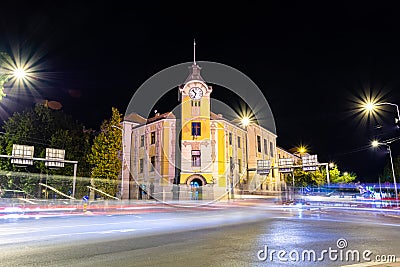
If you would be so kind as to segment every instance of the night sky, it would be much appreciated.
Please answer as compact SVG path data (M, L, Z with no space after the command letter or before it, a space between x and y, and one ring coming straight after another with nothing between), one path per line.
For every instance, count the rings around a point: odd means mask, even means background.
M54 1L32 3L16 2L1 5L0 18L0 50L11 53L12 48L41 57L38 63L43 70L45 79L32 91L16 91L6 88L7 98L1 102L2 120L14 112L46 99L61 102L65 111L90 128L98 129L102 120L109 117L113 106L124 112L132 95L143 82L162 69L181 63L192 61L193 38L196 38L196 60L219 62L238 69L252 79L263 92L274 114L278 137L278 145L287 149L303 144L308 146L310 152L318 154L320 162L334 161L342 171L356 172L360 181L376 180L389 158L384 150L374 150L367 147L375 136L383 140L399 135L400 131L394 125L395 109L388 107L376 121L362 120L355 112L357 99L363 95L379 96L382 101L400 104L400 18L396 6L363 3L350 5L346 2L334 1L334 5L299 2L295 4L271 2L264 7L242 2L223 7L197 1L174 8L166 4L159 6L142 6L113 1L85 3L76 2L58 3ZM175 97L164 106L156 107L161 112L168 111L176 101ZM398 155L400 150L399 144L393 144L393 154ZM224 94L214 93L221 101L229 101Z

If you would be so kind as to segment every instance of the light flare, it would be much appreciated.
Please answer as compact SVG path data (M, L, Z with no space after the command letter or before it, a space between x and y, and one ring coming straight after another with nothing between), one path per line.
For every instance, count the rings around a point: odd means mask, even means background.
M24 79L26 77L26 73L27 74L25 69L21 67L16 69L13 72L13 76L17 79Z
M372 147L378 147L379 145L379 141L375 140L374 139L371 143Z
M382 111L386 111L383 106L376 104L379 103L384 102L387 97L387 93L382 89L373 90L368 88L369 89L363 89L361 93L353 97L351 101L353 106L350 111L352 117L357 119L357 126L362 125L364 126L370 124L377 125L381 125L383 121L382 120Z

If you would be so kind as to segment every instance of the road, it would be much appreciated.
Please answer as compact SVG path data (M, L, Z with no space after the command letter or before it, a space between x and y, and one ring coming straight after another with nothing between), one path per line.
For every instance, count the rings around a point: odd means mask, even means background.
M261 205L223 208L219 207L203 209L185 209L153 213L149 212L131 215L65 216L58 217L5 220L0 222L0 266L299 266L339 266L355 264L359 261L346 260L346 252L358 250L362 263L364 251L371 251L367 256L374 261L377 255L384 259L394 254L400 260L400 219L395 216L389 216L379 213L336 210L332 211L262 206ZM307 259L311 250L316 251L315 261ZM336 254L321 253L324 250L337 250ZM284 251L278 259L278 250ZM343 247L346 241L348 247ZM396 266L392 264L382 266Z

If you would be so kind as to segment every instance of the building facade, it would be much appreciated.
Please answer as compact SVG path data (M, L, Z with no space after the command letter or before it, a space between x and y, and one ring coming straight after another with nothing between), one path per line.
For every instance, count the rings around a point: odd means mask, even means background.
M120 185L123 199L141 199L151 196L161 200L182 199L214 199L225 197L231 197L236 194L264 192L280 192L285 186L284 181L277 168L277 160L284 150L276 146L277 135L255 123L244 126L225 119L222 114L213 114L210 103L213 88L207 84L201 76L201 68L194 62L190 70L189 75L183 85L178 88L181 102L177 113L156 114L148 119L144 118L137 114L128 114L123 120L123 171ZM285 152L285 157L292 156L289 152ZM264 171L260 171L260 166L264 166Z

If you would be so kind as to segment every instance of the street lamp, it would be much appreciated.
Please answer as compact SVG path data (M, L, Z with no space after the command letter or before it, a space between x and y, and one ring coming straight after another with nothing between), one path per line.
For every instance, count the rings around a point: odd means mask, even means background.
M17 79L24 79L26 76L26 70L24 68L20 67L18 68L14 70L13 69L12 75Z
M302 146L299 147L297 152L301 155L307 153L307 151L306 147Z
M392 156L390 144L394 141L393 140L384 142L380 142L376 140L375 140L371 143L373 147L379 147L377 146L382 145L386 146L389 152L390 159L392 171L394 186L395 195L396 201L397 206L398 204L398 196L397 185L394 168Z
M241 122L242 126L246 128L250 123L251 121L249 117L245 116L246 117L241 118Z
M250 117L245 115L246 116L241 117L240 120L241 124L245 130L245 138L246 136L245 145L245 151L246 169L246 181L249 181L249 167L248 144L248 127L251 123L252 121ZM242 188L245 186L243 185L241 186L243 186Z
M397 118L395 118L395 124L397 125L400 121L400 114L398 105L393 103L385 102L373 103L375 102L367 102L364 106L364 107L368 112L372 112L375 111L377 106L386 105L395 106L396 108L397 114Z
M23 82L28 78L29 67L16 65L8 54L3 52L0 52L0 99L5 96L4 89L4 84L9 81L7 80L13 79L14 81Z

